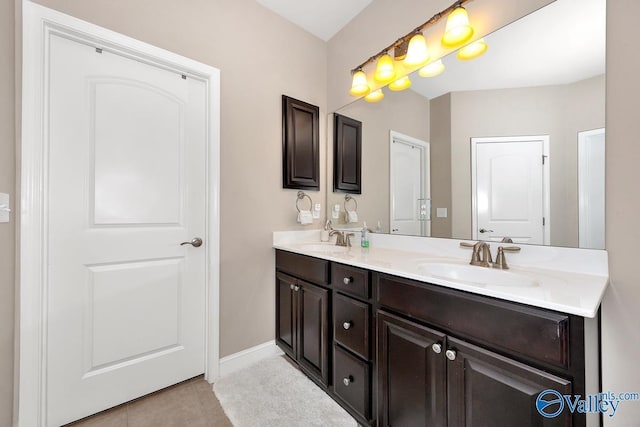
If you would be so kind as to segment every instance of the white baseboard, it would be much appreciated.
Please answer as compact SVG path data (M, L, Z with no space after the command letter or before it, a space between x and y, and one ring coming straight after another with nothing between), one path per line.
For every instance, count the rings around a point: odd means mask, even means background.
M275 341L270 341L221 358L219 362L219 371L220 377L223 377L264 359L274 356L285 354L276 346Z

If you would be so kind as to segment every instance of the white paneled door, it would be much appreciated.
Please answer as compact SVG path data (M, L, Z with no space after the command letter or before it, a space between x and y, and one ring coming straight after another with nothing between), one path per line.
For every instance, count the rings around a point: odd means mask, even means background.
M206 235L206 84L202 81L55 34L49 39L49 161L48 165L49 241L48 288L46 292L46 408L48 425L61 425L205 372L205 242L201 247L180 244Z
M544 170L548 171L548 136L519 137L472 138L472 146L473 230L473 239L497 241L507 237L517 243L548 244L548 181Z

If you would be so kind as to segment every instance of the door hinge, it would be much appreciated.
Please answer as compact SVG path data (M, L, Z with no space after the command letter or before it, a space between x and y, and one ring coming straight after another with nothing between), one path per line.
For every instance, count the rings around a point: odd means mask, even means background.
M546 158L549 156L545 155L542 155L542 163L544 166L546 162Z
M542 225L545 226L546 224L546 219L544 216L542 219Z
M101 54L103 51L103 49L101 48L96 47L95 49L96 53L97 53Z
M182 74L181 77L184 81L185 80L187 79L187 76L184 74Z

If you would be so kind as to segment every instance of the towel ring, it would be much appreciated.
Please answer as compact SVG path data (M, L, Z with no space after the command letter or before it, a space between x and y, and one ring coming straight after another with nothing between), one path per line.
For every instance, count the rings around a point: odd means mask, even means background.
M355 210L356 212L358 207L356 199L351 196L352 195L346 194L345 196L344 207L345 211L348 211L347 207L347 203L352 200L355 206L354 212Z
M309 209L307 210L311 211L313 206L313 202L310 196L302 191L298 191L297 195L296 204L296 209L297 209L299 213L301 210L299 206L299 203L301 199L308 198L309 200Z

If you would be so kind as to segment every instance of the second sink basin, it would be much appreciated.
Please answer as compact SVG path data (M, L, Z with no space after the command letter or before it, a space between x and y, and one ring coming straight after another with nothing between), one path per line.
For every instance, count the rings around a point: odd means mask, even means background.
M418 266L419 273L423 275L455 281L470 283L483 286L525 287L533 287L538 286L538 282L532 278L521 274L500 270L476 266L446 263L423 263Z

